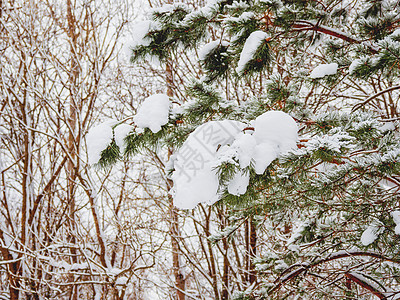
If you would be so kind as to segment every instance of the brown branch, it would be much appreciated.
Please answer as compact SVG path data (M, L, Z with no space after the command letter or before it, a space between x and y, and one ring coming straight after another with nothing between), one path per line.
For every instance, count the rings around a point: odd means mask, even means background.
M381 91L369 97L364 101L360 103L359 103L353 107L352 112L356 111L357 110L363 106L367 104L372 100L380 96L385 93L390 92L394 90L400 89L400 85L396 85Z
M87 194L91 208L91 211L93 216L96 233L100 248L100 259L102 266L106 268L108 267L106 259L106 247L105 243L103 239L102 231L100 227L100 223L95 206L95 201L92 190L85 179L83 178L79 172L76 172L77 176L82 185L83 185L85 193Z
M355 251L353 252L340 252L334 253L323 259L317 261L313 263L308 263L296 264L291 266L282 273L280 277L275 282L276 285L271 289L269 293L273 292L280 288L284 283L292 279L314 267L327 262L338 259L356 256L363 256L375 258L385 261L387 261L395 263L400 264L400 261L386 257L380 254L372 252ZM295 270L284 276L283 275L287 273L291 270L299 266L299 268Z
M361 43L361 41L342 33L336 31L330 28L325 27L321 25L316 25L310 22L302 21L297 21L297 23L295 22L292 26L292 27L301 31L305 31L310 30L319 32L344 40L350 43L357 43L357 44Z
M380 291L376 288L374 287L366 281L364 281L360 278L356 276L355 276L351 273L346 273L345 276L352 281L358 284L369 291L380 299L387 299L385 295Z
M329 35L343 40L348 42L352 44L359 44L363 42L364 41L359 40L344 33L339 32L331 28L305 21L295 21L292 27L298 31L314 31ZM378 51L372 47L370 46L369 45L369 50L374 54L378 53Z
M60 164L58 168L49 181L41 193L37 196L35 200L32 208L30 211L29 219L28 220L28 224L31 225L33 221L33 219L39 204L41 200L51 187L51 186L56 179L60 173L63 167L67 160L68 156L65 156L63 160Z

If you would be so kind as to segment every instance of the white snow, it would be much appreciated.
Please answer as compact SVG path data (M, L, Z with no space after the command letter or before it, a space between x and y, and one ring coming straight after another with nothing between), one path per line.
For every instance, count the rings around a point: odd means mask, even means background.
M237 151L238 155L239 162L241 169L245 168L249 166L254 154L255 148L257 144L257 143L254 137L250 134L240 133L236 138L234 142L231 147L235 149Z
M247 39L242 50L236 71L238 73L242 73L247 63L252 59L254 54L263 41L268 38L268 34L262 31L256 31L252 33L251 33L249 37Z
M299 222L295 227L295 228L292 233L290 238L286 241L287 245L290 245L296 242L302 235L302 233L309 224L310 220L308 220L304 222Z
M279 153L277 148L276 145L268 143L261 143L256 146L254 150L255 150L253 156L255 173L260 175L264 173L267 167L278 157L278 153Z
M174 162L175 170L172 175L174 186L172 193L175 206L182 209L191 209L200 203L212 204L219 200L218 189L219 182L218 177L214 168L218 159L217 150L222 146L233 143L234 138L245 126L245 124L237 121L223 120L225 121L214 121L208 122L200 126L193 132L189 136L183 145L176 154L176 158Z
M298 126L292 117L285 113L280 111L269 111L256 118L254 125L255 130L253 136L255 138L257 145L255 148L254 158L255 166L255 170L257 174L262 174L272 161L277 158L279 154L284 153L296 147L296 142L298 138Z
M239 196L245 194L249 183L249 174L243 170L253 162L257 174L263 174L266 169L279 155L296 147L298 127L294 119L284 112L276 111L269 111L258 117L254 122L254 133L250 134L250 130L242 131L247 125L243 123L229 120L208 122L197 128L188 138L174 158L174 164L175 170L172 175L174 186L172 194L174 198L174 205L183 209L192 209L199 203L212 204L219 200L219 179L214 168L224 162L235 163L234 158L238 160L240 168L229 183L227 187L230 194Z
M400 235L400 211L393 211L392 214L393 219L396 225L395 230L395 234Z
M390 35L391 36L395 36L400 35L400 29L397 29L393 31Z
M399 234L400 236L400 223L398 223L397 225L396 223L395 232L398 236Z
M94 165L100 160L101 156L101 152L112 142L113 136L113 132L112 127L118 122L114 120L110 120L90 129L86 137L87 149L89 164Z
M114 135L115 141L120 150L120 152L124 152L124 151L126 147L125 142L124 140L127 135L132 131L134 127L130 125L126 124L121 124L114 128Z
M359 66L361 61L360 59L357 59L355 60L350 64L349 69L349 73L352 74L353 74L355 69L359 67L357 66Z
M228 185L228 192L233 195L239 196L245 194L248 186L250 177L248 173L244 174L240 173L242 172L237 172L234 177L230 182Z
M201 7L201 12L207 17L211 17L217 10L220 2L222 2L222 0L208 0L206 4L202 9Z
M325 148L330 150L341 153L340 152L341 147L344 147L349 146L352 139L352 137L347 135L340 132L332 135L318 136L316 136L309 140L305 145L307 150L314 150L322 148Z
M254 125L255 130L253 135L255 138L258 144L266 142L271 143L275 145L279 148L280 152L285 152L295 147L298 136L298 127L296 123L293 118L289 115L281 111L269 111L256 118Z
M388 131L392 131L396 129L395 124L392 122L385 122L380 128L381 131L383 132Z
M122 277L118 277L116 281L115 280L115 285L126 285L129 279L127 277L123 276Z
M327 75L333 75L337 73L338 65L337 63L333 63L329 64L322 64L318 66L311 72L310 77L313 78L322 78Z
M362 234L361 239L361 243L365 246L367 246L374 242L378 237L381 231L381 230L376 224L372 224L367 227L367 228Z
M227 42L218 40L214 40L216 41L212 41L206 44L200 49L198 54L200 60L205 60L209 53L219 46L220 45L227 47L229 45Z
M281 154L295 148L298 137L297 133L298 127L296 123L292 117L285 113L280 111L269 111L257 117L253 122L254 130L254 134L246 133L242 133L237 136L231 147L236 151L240 166L242 169L250 165L250 161L254 163L254 167L257 174L263 174L267 167Z
M166 4L162 5L163 6L153 8L153 10L151 10L155 13L168 13L173 11L175 7L174 5L170 4Z
M161 126L165 125L168 121L170 108L170 104L169 97L164 94L155 94L145 99L141 106L134 117L134 121L138 127L143 128L149 128L153 133L157 133L161 128Z
M400 299L400 291L396 292L395 292L390 296L391 298L388 297L388 299L392 300L396 300Z
M278 260L275 262L275 266L274 269L278 271L282 271L290 267L289 266L289 265L282 260Z
M133 30L131 46L134 47L141 46L139 45L147 46L149 45L151 40L147 39L146 35L151 31L156 29L156 23L152 21L148 20L144 20L134 24L134 30Z
M251 6L245 2L240 0L241 1L233 1L232 4L229 5L229 4L225 6L229 9L234 10L235 10L235 9L239 11L239 10L243 10L248 8Z
M229 16L224 19L223 22L225 24L229 23L230 22L235 22L237 23L245 21L250 19L254 17L255 16L253 12L244 12L238 17ZM245 5L247 5L246 3Z
M58 261L53 259L54 258L50 258L48 262L50 265L61 269L61 268L68 272L69 271L71 271L84 270L89 268L89 264L87 262L70 264L63 260Z
M371 278L365 276L364 274L352 271L348 273L353 276L359 280L361 282L365 283L371 287L372 287L377 291L381 292L381 293L385 291L381 289L383 287Z

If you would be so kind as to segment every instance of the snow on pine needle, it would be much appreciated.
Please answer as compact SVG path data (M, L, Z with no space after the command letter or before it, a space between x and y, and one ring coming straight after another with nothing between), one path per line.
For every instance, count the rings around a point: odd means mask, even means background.
M233 164L239 162L238 169L227 184L228 193L238 196L245 194L249 184L250 174L244 170L250 165L254 165L257 174L263 174L268 166L281 154L296 147L298 127L293 118L284 112L278 111L270 111L263 114L250 123L255 127L246 128L246 124L240 122L227 120L207 122L196 129L177 152L174 163L175 170L172 175L174 183L173 197L175 206L184 209L190 209L201 203L213 204L220 199L220 186L217 171L218 166L226 162Z
M113 131L112 127L118 122L115 120L111 120L100 124L90 129L86 137L88 157L89 164L94 165L98 163L101 158L102 151L106 149L112 142L113 138Z
M255 53L262 43L269 37L268 34L262 31L255 31L250 34L245 43L242 51L240 55L240 57L237 68L236 67L236 72L240 74L241 73L245 70L247 64L252 60Z
M225 121L214 121L208 122L200 126L193 132L189 136L183 145L178 151L174 163L175 170L172 175L174 183L173 193L174 205L179 208L186 209L194 208L197 204L202 203L212 204L219 200L218 193L219 182L217 173L215 167L219 147L232 143L235 137L245 126L245 124L237 121L223 120Z
M334 75L337 73L338 65L337 63L332 63L328 64L321 64L314 69L313 70L310 75L310 78L316 79L317 78L322 78L328 75Z
M229 45L230 44L224 41L216 40L214 41L212 41L206 44L200 49L198 54L199 58L199 60L204 61L214 49L220 46L228 47Z
M170 105L170 101L168 96L163 94L155 94L147 98L146 98L138 110L137 113L134 117L134 121L136 125L140 128L149 128L154 134L161 130L161 126L167 124L169 119Z

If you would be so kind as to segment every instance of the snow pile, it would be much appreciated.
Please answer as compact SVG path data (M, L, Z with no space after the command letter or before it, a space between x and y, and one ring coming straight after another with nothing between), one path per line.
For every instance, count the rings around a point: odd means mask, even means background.
M392 214L393 219L396 225L395 230L395 234L400 235L400 211L393 211Z
M267 167L281 154L295 148L298 137L297 133L298 129L296 122L286 113L279 111L270 111L261 115L253 122L254 128L254 134L243 134L238 135L231 147L236 151L240 166L242 169L250 165L250 162L253 162L255 170L257 174L263 174Z
M298 138L298 128L296 123L292 117L285 113L280 111L269 111L256 118L254 125L255 131L253 135L257 144L254 150L254 154L253 158L255 163L255 170L257 174L262 174L272 161L276 159L280 153L284 153L296 147L296 142Z
M89 164L93 165L99 162L101 156L101 152L112 142L113 136L113 132L112 127L118 122L114 120L110 120L90 129L86 137L87 149Z
M240 133L236 138L234 142L231 147L232 148L236 150L239 162L240 168L244 169L245 168L249 166L252 158L253 158L254 150L257 144L257 143L254 137L250 134Z
M208 0L205 6L202 8L200 10L203 15L207 17L212 17L218 10L220 3L224 1L222 0Z
M132 41L131 46L134 47L142 46L146 46L150 45L151 39L147 39L147 35L149 32L157 29L157 23L153 22L154 21L144 20L146 21L141 21L135 24L132 36Z
M322 64L318 66L311 72L310 77L313 78L322 78L327 75L333 75L337 73L338 65L337 63L333 63L329 64Z
M374 224L376 223L369 225L366 230L362 233L361 239L361 243L365 246L367 246L373 243L378 237L382 230L379 226L379 224Z
M238 73L242 73L247 63L252 59L254 54L263 41L268 38L268 34L262 31L256 31L252 33L251 33L249 37L247 39L242 50L236 71Z
M162 94L155 94L145 99L134 118L134 121L138 127L143 128L149 128L153 133L157 133L161 128L161 126L165 125L168 121L169 117L170 105L169 96Z
M237 172L233 178L228 185L228 192L233 195L239 196L244 194L246 193L249 182L250 177L248 173L244 174L240 173L242 172Z
M230 44L226 43L228 42L218 40L212 41L206 44L200 49L198 54L201 61L203 61L206 59L210 52L211 52L215 49L220 45L226 47Z
M281 154L295 148L298 137L297 133L298 129L296 122L286 113L278 111L270 111L263 114L253 121L254 131L251 135L250 130L243 131L247 124L239 122L226 120L209 122L197 128L188 138L176 155L174 163L175 170L172 175L174 183L173 197L175 206L184 209L194 208L199 203L212 204L219 200L218 190L219 182L215 167L226 161L234 163L233 157L238 160L241 169L233 177L227 187L230 194L238 196L245 194L250 180L248 172L242 170L252 163L257 174L263 174L268 166Z
M208 122L198 127L188 138L177 153L174 164L175 170L172 175L174 186L172 193L175 206L182 209L191 209L200 203L205 203L212 204L219 200L218 191L219 179L214 169L217 158L217 150L222 146L232 143L235 137L246 125L235 121L225 120L223 121L214 121Z
M254 13L246 11L247 12L243 12L239 17L235 17L231 16L227 17L223 20L223 24L236 23L244 22L251 19L255 17ZM242 4L247 5L246 3L242 2L237 4Z

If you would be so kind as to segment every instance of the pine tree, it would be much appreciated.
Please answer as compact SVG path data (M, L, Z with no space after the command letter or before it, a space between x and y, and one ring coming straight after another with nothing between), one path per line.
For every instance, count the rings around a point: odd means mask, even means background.
M217 1L209 1L205 7L194 10L182 4L171 5L154 11L152 24L141 45L133 49L132 62L137 63L155 55L162 63L174 58L174 51L185 51L193 55L198 54L204 77L183 85L191 102L179 104L179 109L171 110L168 121L156 133L148 128L133 131L125 138L126 148L122 153L115 142L102 152L101 166L139 153L148 147L156 152L169 147L179 149L196 129L210 121L234 120L248 125L241 130L251 136L255 119L268 111L283 111L294 119L299 127L299 139L296 147L282 153L262 172L257 171L253 161L243 169L237 153L227 151L215 167L219 180L219 200L216 205L227 205L233 222L218 236L211 236L216 241L231 236L244 220L251 220L260 236L269 237L269 252L260 244L254 261L257 277L247 289L234 293L237 299L330 298L353 299L366 298L395 299L400 296L400 281L398 274L400 263L399 241L400 216L399 195L400 177L398 119L400 44L400 8L397 1L275 1ZM239 175L248 176L249 183L244 194L230 192L229 185ZM232 142L218 147L229 148ZM229 97L224 97L222 91L228 91Z

